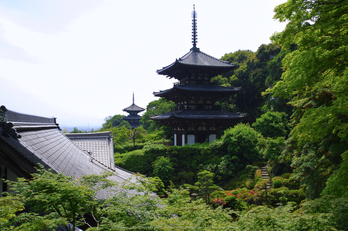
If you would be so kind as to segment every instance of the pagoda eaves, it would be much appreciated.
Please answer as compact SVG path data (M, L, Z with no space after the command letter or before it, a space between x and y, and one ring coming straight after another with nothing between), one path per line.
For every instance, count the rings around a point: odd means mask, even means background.
M124 109L123 110L123 111L130 112L140 112L145 110L145 109L138 106L134 104L132 104L132 105Z
M237 64L221 60L213 57L200 51L197 47L197 31L195 7L194 6L193 17L193 46L188 53L169 65L157 71L158 74L177 79L178 81L173 88L153 93L156 97L163 97L174 102L177 105L174 111L151 117L154 120L171 127L173 131L174 145L181 145L207 142L211 142L220 137L221 130L232 126L248 117L247 113L239 113L223 111L217 102L226 97L234 95L243 89L240 87L226 87L218 86L210 80L216 76L238 68Z
M181 110L179 111L173 111L152 117L152 119L157 120L167 120L171 118L191 119L195 120L195 119L216 120L222 120L227 119L225 120L238 119L242 119L246 117L247 117L247 113L243 113L235 112L237 113L232 112L222 111L209 111L203 110L201 111Z
M214 77L218 74L223 73L235 69L239 67L236 63L232 63L218 59L200 51L199 48L192 47L189 52L182 57L176 60L171 64L157 71L158 74L165 75L170 78L175 78L179 80L184 76L190 73L194 69L198 68L202 71L210 71L210 77Z
M197 94L201 93L204 94L209 92L220 93L226 93L230 95L232 93L237 93L241 91L243 89L240 87L224 87L216 85L203 85L185 84L183 85L175 84L173 88L165 90L162 90L158 92L153 92L154 96L159 97L163 97L167 95L169 95L176 91L186 92L192 92Z

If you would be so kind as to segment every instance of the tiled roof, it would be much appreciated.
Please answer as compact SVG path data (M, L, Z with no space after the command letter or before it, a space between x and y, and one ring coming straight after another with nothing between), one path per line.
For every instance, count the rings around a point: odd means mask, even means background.
M123 111L130 112L140 112L145 110L145 109L138 106L134 104L132 104L132 105L124 109L123 110Z
M221 111L207 111L201 110L203 111L189 110L182 110L178 111L174 111L152 117L151 118L151 119L156 120L167 120L171 118L192 119L198 119L217 120L221 120L228 119L226 120L235 119L242 119L247 117L247 113L237 113Z
M77 133L65 134L72 142L82 150L90 154L92 158L93 158L100 162L111 169L115 169L114 160L114 156L113 141L112 137L111 132L100 132L96 133Z
M174 69L180 68L180 66L192 66L203 67L218 68L227 71L237 68L238 66L237 64L228 62L229 61L224 61L213 57L203 52L201 52L198 48L192 47L189 52L182 57L176 60L171 64L157 71L158 74L166 75L170 76L170 73L172 73Z
M188 84L179 85L175 84L173 88L165 90L158 92L156 92L152 93L156 96L160 96L161 97L176 90L176 89L184 91L199 92L205 93L208 92L224 92L229 93L238 92L242 90L242 88L240 87L224 87L216 85L209 84L209 85Z
M33 168L41 164L59 173L63 173L69 176L79 177L85 175L98 174L106 170L117 173L111 177L114 181L121 182L128 179L134 179L131 173L117 169L113 170L94 159L90 155L79 148L66 136L62 133L55 119L24 114L8 110L3 105L0 110L0 159L1 163L6 165L15 173L20 176L27 176L36 170ZM100 197L105 197L105 192L101 192Z

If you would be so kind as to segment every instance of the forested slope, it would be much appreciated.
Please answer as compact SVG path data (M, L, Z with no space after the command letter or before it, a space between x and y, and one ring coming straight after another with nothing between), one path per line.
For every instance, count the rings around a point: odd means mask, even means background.
M70 222L84 221L85 213L93 214L94 221L89 230L298 230L348 230L348 47L348 0L289 0L275 8L275 19L287 23L285 30L272 36L273 43L261 45L257 51L242 50L225 54L222 59L237 63L240 68L216 77L212 81L223 86L243 86L243 93L218 101L224 110L246 112L251 116L249 121L221 131L221 138L211 143L188 145L182 147L170 146L171 138L170 128L164 127L150 119L151 115L165 113L173 108L173 103L160 99L150 103L142 119L142 126L132 131L120 115L108 118L100 131L109 130L113 131L116 165L147 176L138 178L141 184L124 186L142 193L131 196L124 192L115 192L117 196L104 201L93 201L77 207L78 215L70 216L57 215L55 207L71 208L64 190L58 192L62 194L52 198L41 195L44 190L33 187L41 182L58 179L43 171L41 175L35 175L32 183L20 181L16 189L20 194L0 199L0 225L9 230L17 230L13 224L39 225L35 227L49 227ZM95 185L94 177L83 179L67 179L60 175L60 183L76 196L71 187L93 199L95 191L85 189L86 185ZM20 211L35 200L45 200L51 205L29 214L16 216L15 212ZM260 169L266 166L273 188L267 188L268 180L263 180ZM24 193L20 185L33 192L35 196ZM102 182L109 183L106 179L98 179ZM40 218L39 213L49 214Z

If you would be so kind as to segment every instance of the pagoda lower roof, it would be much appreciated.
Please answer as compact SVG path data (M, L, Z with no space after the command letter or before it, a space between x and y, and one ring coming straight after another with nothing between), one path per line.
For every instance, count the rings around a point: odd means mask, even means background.
M177 90L198 93L200 92L205 93L209 92L220 93L229 93L238 92L242 90L242 88L240 87L224 87L216 85L201 85L189 84L185 84L181 85L175 84L173 88L165 90L158 92L153 92L154 96L162 97L171 93Z
M130 112L140 112L145 110L145 109L138 106L133 103L132 105L124 109L123 110L123 111Z
M157 71L158 74L165 75L172 77L177 77L175 76L178 70L187 67L206 67L216 69L218 69L223 73L234 69L239 67L236 63L232 63L218 59L200 51L199 48L194 47L192 48L191 48L189 52L180 58L175 60L173 63Z
M179 111L174 111L152 117L151 118L151 119L156 120L167 120L172 118L185 119L198 119L217 120L221 120L242 119L248 117L247 113L238 113L222 111L207 111L201 110L203 111L189 110L181 110Z

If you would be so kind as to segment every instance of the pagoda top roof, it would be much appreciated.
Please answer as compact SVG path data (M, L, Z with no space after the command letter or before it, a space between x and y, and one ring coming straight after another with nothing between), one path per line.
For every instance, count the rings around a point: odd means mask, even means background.
M171 118L192 119L198 119L217 120L221 120L225 119L229 120L234 119L242 119L248 117L247 113L241 113L237 112L237 113L232 112L220 111L207 111L201 110L203 111L193 110L181 110L179 111L174 111L152 117L151 118L151 119L156 120L167 120Z
M134 100L135 102L134 97L134 91L133 94L132 105L124 109L123 110L123 111L130 112L140 112L145 110L145 109L140 107L136 105L135 106Z
M182 73L188 68L191 69L195 67L204 68L206 72L210 70L210 71L213 76L219 74L221 74L239 67L236 63L232 63L218 59L207 54L201 51L197 46L197 14L195 9L195 5L193 5L192 20L192 42L193 46L188 53L181 57L182 58L177 59L171 64L157 71L157 73L162 75L166 75L170 77L174 77L179 79L182 77ZM209 67L209 70L205 69Z
M157 71L158 74L170 76L173 71L179 67L205 67L216 68L221 69L222 72L226 72L234 69L239 67L236 63L229 63L231 62L221 60L211 56L201 51L200 50L200 49L196 47L192 47L189 52L180 58L175 60L173 63Z
M165 90L158 92L156 92L152 93L156 96L162 96L172 92L177 89L180 90L184 91L201 92L224 92L228 93L237 92L241 91L243 89L240 87L226 87L215 85L203 85L189 84L177 85L179 84L174 84L174 87L170 89Z
M140 112L145 110L145 109L138 106L133 103L132 105L124 109L123 110L123 111L130 112Z

